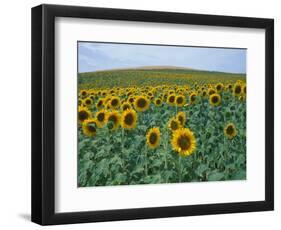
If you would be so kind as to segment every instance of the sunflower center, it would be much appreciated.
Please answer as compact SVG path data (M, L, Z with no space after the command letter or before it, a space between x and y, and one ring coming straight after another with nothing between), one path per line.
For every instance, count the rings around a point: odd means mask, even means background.
M184 120L182 116L178 116L178 120L179 120L181 124L183 124L183 120Z
M137 102L137 106L140 108L144 108L145 107L147 103L145 99L144 98L140 98Z
M105 116L105 114L103 113L99 113L97 117L98 121L102 122L104 120Z
M213 96L212 98L212 102L215 103L217 103L219 100L217 96Z
M184 136L180 136L178 139L178 145L182 150L186 150L190 147L190 143L191 144L189 139L188 137L183 135Z
M241 92L241 87L239 86L238 85L235 89L235 93L238 94Z
M91 132L96 132L95 123L93 122L94 123L90 123L87 125L87 129Z
M182 97L178 97L177 100L178 105L179 104L183 103L183 98Z
M151 133L149 137L149 141L152 145L156 143L157 141L157 134L155 133Z
M134 118L132 114L130 113L126 115L124 121L127 125L132 125L134 121Z
M101 106L103 102L100 100L98 103L98 107L100 107Z
M124 106L123 104L123 110L126 110L130 108L129 105L125 104Z
M171 124L171 129L174 130L178 129L178 125L176 121L172 121Z
M91 104L91 100L87 99L86 102L87 105L90 105Z
M83 110L79 112L79 120L82 121L83 121L88 118L89 114L85 111Z
M196 96L194 95L191 96L191 101L194 102L196 98Z
M172 103L175 101L175 96L170 96L169 98L169 102Z
M159 100L161 99L157 99L156 102L157 105L159 105L161 101Z
M118 100L117 99L113 99L111 102L112 106L117 106L118 102Z
M215 91L214 90L210 90L209 93L209 95L211 95L215 93Z
M218 85L217 88L218 91L221 90L221 85Z
M116 116L112 115L107 119L110 121L114 123L115 125L117 123L117 119Z
M226 132L227 134L232 135L234 132L234 127L230 125L230 126L227 127Z

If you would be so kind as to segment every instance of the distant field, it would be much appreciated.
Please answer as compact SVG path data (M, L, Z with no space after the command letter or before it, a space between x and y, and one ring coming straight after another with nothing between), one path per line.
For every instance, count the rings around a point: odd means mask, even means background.
M194 70L188 69L165 69L161 68L159 69L133 69L105 71L91 72L83 73L79 73L78 76L79 89L102 88L111 88L117 86L121 87L138 86L146 86L167 85L174 84L179 85L190 84L199 83L197 84L214 83L220 82L223 83L235 83L239 79L245 81L247 76L244 74L237 74L217 72L203 71Z

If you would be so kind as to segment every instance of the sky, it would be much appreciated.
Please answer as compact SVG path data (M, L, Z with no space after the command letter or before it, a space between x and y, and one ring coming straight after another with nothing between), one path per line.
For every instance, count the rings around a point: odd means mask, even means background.
M173 46L153 45L124 44L120 43L106 43L84 42L78 42L78 69L79 73L120 68L125 68L147 66L171 66L184 67L203 70L237 73L246 73L246 49L213 48Z

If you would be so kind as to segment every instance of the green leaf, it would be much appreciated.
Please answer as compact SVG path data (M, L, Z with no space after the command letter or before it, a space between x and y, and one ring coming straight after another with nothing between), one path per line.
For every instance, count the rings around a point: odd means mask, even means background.
M224 173L218 172L212 172L212 173L208 175L208 180L211 181L219 181L223 179L224 177Z

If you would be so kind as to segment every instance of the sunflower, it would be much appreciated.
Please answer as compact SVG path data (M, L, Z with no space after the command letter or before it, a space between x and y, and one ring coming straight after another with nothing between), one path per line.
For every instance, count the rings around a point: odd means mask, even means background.
M188 156L192 154L196 148L196 140L193 133L187 128L180 128L174 132L172 137L171 142L172 145L174 150L178 152L180 156L184 157Z
M212 88L209 88L208 91L209 96L217 92Z
M113 96L110 101L110 107L114 109L117 109L120 105L120 98L115 96Z
M93 104L93 100L89 97L85 99L84 100L84 104L88 107L89 107Z
M153 149L159 146L160 142L161 133L160 132L159 128L154 127L152 128L147 132L146 137L146 141L148 146Z
M189 97L191 105L192 104L194 104L196 102L197 94L193 92L194 93L191 93Z
M133 98L132 96L128 98L128 101L132 104L133 104L135 99L134 100L134 96Z
M234 124L233 123L229 123L225 126L224 130L224 134L230 139L233 139L237 134L237 130Z
M215 87L217 91L217 92L221 92L222 91L224 87L222 83L218 83Z
M97 126L100 128L104 126L106 122L106 110L103 109L99 111L96 113L96 118Z
M78 109L78 118L79 122L83 122L85 120L90 118L91 117L91 113L87 108L83 107L80 106Z
M179 122L180 122L181 126L184 126L186 122L186 114L182 111L181 111L177 113L176 117Z
M168 123L168 127L169 127L171 131L174 131L182 127L180 122L176 117L175 119L174 117L170 119Z
M134 102L134 106L137 111L142 112L146 111L149 108L150 102L147 98L148 97L143 96L140 96L136 97L136 98Z
M78 99L78 106L82 106L83 104L83 100L82 99Z
M105 103L104 99L99 99L97 103L96 104L96 108L99 109L104 106L104 101Z
M80 94L84 99L88 94L89 93L85 90L81 90L80 93Z
M210 95L209 99L209 103L213 106L219 106L221 103L221 96L219 94L215 93L215 94Z
M87 119L82 123L82 127L83 133L85 136L92 137L96 135L96 133L97 129L96 131L97 124L96 119Z
M130 103L129 102L125 102L121 105L122 111L124 111L130 109L132 109L132 107Z
M231 92L232 92L232 88L233 88L232 84L228 84L227 87L227 89Z
M171 93L168 97L167 99L167 103L170 105L174 105L175 104L175 100L176 98L175 94Z
M182 107L186 102L185 96L181 95L177 95L179 96L176 96L175 102L178 107Z
M234 88L233 92L234 96L239 96L241 94L242 90L242 85L238 83L237 82L234 86Z
M118 128L120 124L120 117L121 119L119 112L115 110L111 111L109 111L106 115L106 120L108 124L109 129L114 130Z
M159 107L160 106L162 105L162 101L161 98L157 98L154 100L154 104Z
M131 109L128 109L124 111L121 116L121 126L125 129L132 129L136 127L137 121L137 112L136 114L135 110Z

